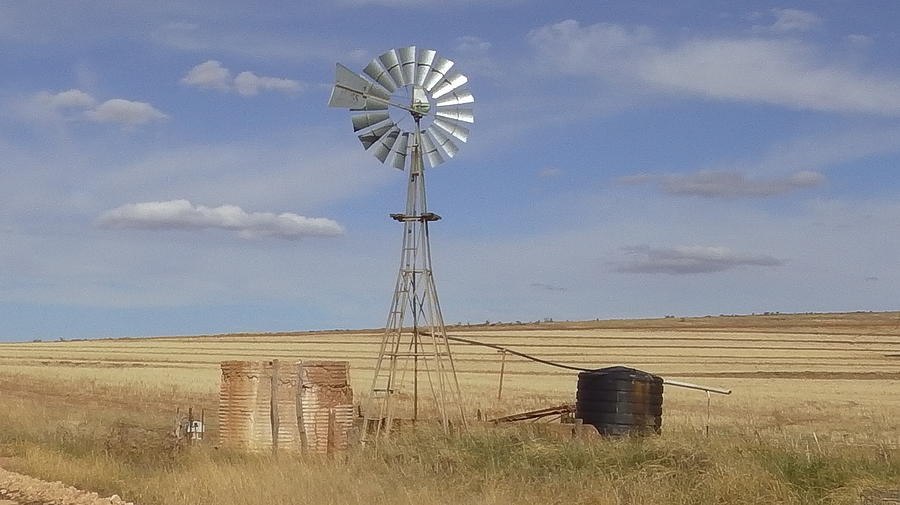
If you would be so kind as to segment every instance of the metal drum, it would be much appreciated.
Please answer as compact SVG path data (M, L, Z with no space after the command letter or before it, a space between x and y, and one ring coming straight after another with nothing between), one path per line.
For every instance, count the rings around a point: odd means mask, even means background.
M578 374L575 417L583 420L583 423L595 426L602 435L616 435L660 433L662 420L663 379L658 376L632 368L616 366Z

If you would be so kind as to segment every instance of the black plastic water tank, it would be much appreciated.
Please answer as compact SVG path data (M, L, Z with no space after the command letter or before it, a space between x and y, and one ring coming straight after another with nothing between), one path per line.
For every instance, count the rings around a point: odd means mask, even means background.
M660 433L662 421L663 379L658 376L632 368L617 366L586 372L579 372L578 377L575 417L583 420L584 424L592 424L603 435L643 434L652 432Z

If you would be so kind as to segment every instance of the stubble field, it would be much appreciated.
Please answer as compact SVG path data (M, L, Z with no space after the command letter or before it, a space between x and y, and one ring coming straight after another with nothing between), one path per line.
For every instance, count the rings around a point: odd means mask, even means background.
M454 441L422 440L423 433L409 434L394 447L393 459L420 455L404 471L413 473L408 482L391 480L394 473L372 467L371 454L351 455L339 471L332 461L315 467L309 460L267 461L262 465L274 472L302 468L311 480L326 467L335 486L353 486L362 471L368 480L351 491L336 494L310 480L305 491L328 503L446 503L477 498L485 504L558 497L552 490L565 490L570 502L649 503L692 503L729 495L728 503L857 503L867 489L900 487L900 425L900 313L736 316L452 327L449 334L503 346L546 359L587 368L624 364L673 379L732 389L732 396L712 395L709 413L704 392L666 388L663 435L644 442L612 441L574 444L534 427L505 430L476 427L477 437ZM353 388L360 394L367 390L381 333L377 331L328 332L207 336L0 344L0 457L11 457L5 464L35 475L132 496L148 503L185 503L190 485L170 473L186 464L205 475L204 498L222 503L290 503L290 487L261 501L247 497L269 481L228 481L220 473L250 465L243 457L221 461L221 454L195 451L175 458L144 460L161 441L176 408L191 406L207 410L213 439L220 361L240 359L343 359L351 362ZM458 344L454 348L467 410L493 416L574 401L575 374L507 355L502 400L496 399L501 356L494 349ZM507 451L526 451L516 463L528 466L517 473L497 470L495 477L479 477L481 458ZM577 478L597 471L605 484L586 490L577 486ZM424 443L451 459L435 461L420 453ZM628 481L654 480L658 487L637 492ZM151 468L150 476L121 481L139 468ZM446 471L466 480L450 491ZM127 449L147 438L147 450ZM697 468L679 458L701 457ZM780 454L747 456L756 449ZM636 458L633 467L615 458ZM611 474L596 465L606 460ZM743 473L742 480L720 472Z

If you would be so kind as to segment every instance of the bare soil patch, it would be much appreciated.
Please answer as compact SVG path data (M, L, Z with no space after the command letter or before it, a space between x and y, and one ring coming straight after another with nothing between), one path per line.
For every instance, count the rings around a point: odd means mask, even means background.
M0 468L0 505L35 505L49 503L56 505L134 505L117 496L101 497L96 493L80 490L59 482L48 482Z

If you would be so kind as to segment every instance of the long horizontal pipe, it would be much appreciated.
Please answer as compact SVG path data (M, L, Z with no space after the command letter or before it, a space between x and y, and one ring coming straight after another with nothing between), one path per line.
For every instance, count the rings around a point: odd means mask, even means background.
M549 361L501 346L458 337L448 336L447 339L461 342L473 345L483 346L496 349L540 363L547 365L570 370L579 371L592 371L589 369L583 368Z
M733 391L730 389L722 389L705 386L689 383L671 380L669 379L663 379L664 384L679 387L704 391L717 393L719 394L730 395Z
M550 366L569 370L590 372L595 369L585 368L558 363L536 357L501 346L464 338L446 335L447 339L464 343L492 348L518 356L533 361ZM709 392L726 395L730 395L732 391L729 389L722 389L667 379L663 379L664 384L672 386ZM419 332L430 336L429 332Z

